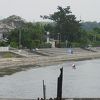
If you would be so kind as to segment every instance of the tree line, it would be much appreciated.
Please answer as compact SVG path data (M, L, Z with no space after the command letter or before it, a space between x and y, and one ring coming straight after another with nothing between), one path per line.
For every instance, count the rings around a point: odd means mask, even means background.
M8 33L8 41L4 42L1 42L0 45L8 45L8 44L13 47L18 48L30 48L28 49L37 48L46 48L51 47L51 45L50 43L46 43L47 32L51 32L50 33L49 37L55 40L59 40L58 44L56 44L56 47L85 47L91 44L91 45L95 46L99 46L100 34L100 28L95 28L91 31L88 31L82 28L82 25L81 20L76 20L76 16L72 14L71 9L70 11L70 6L68 6L65 8L58 6L57 11L52 14L48 15L40 16L42 18L45 20L45 19L49 19L53 21L51 22L45 23L41 22L31 23L33 22L28 22L23 25L20 27L16 28Z

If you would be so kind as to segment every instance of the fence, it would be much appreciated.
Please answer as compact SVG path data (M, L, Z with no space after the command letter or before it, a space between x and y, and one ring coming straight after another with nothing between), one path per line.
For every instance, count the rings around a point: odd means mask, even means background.
M0 47L0 52L8 52L9 51L9 47Z

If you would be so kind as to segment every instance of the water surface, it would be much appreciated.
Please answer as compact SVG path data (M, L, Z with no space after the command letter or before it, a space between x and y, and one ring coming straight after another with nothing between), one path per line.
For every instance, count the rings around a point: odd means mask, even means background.
M25 71L19 72L10 76L1 77L0 80L0 98L32 98L43 97L42 86L42 80L45 80L46 88L46 94L47 98L52 97L56 97L57 93L57 77L59 76L60 72L59 68L60 69L63 65L64 74L63 81L63 97L78 97L82 98L83 97L100 98L100 60L87 60L87 61L69 62L68 62L61 64L52 66L37 68ZM72 69L72 67L71 67L73 63L76 65L76 69Z

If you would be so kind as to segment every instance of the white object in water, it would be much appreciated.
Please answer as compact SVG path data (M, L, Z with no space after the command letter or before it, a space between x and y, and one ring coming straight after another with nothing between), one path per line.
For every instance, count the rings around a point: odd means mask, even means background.
M75 64L72 64L72 67L75 68Z

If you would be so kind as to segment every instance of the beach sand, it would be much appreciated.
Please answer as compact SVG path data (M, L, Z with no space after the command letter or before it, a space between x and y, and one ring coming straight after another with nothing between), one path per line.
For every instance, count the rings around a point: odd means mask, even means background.
M24 70L26 70L32 68L46 66L52 65L59 64L63 63L67 61L77 61L84 60L95 59L99 59L100 57L100 52L86 52L84 53L78 53L70 54L55 56L45 56L31 57L25 58L27 57L23 58L0 58L0 76L9 75L14 74L12 73L18 72Z

